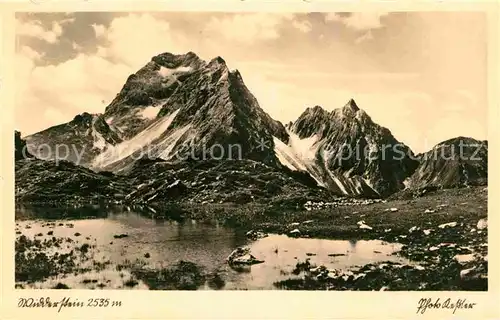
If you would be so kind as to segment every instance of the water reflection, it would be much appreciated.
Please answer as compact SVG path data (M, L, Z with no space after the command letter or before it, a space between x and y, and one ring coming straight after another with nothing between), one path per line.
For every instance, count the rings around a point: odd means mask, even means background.
M73 238L81 244L88 242L85 237L90 237L97 247L101 258L112 261L111 269L105 271L110 277L114 267L126 260L132 261L141 260L151 266L169 266L181 260L190 261L204 268L207 273L215 273L224 279L226 289L274 289L273 283L288 278L298 262L309 259L312 264L324 265L330 268L346 269L374 262L390 260L405 262L405 260L391 254L401 248L399 244L387 244L380 241L350 240L335 240L292 238L282 235L273 235L250 243L242 233L223 227L216 223L210 225L189 219L154 219L126 208L86 208L81 212L71 208L38 208L34 210L24 207L16 207L17 229L27 236L32 237L40 232L46 237L49 230L42 218L53 218L60 214L64 216L79 217L95 214L96 219L78 219L66 221L62 227L57 223L53 230L55 236ZM249 245L252 255L265 263L234 269L229 268L225 260L234 249L243 245ZM114 235L126 234L126 237L115 239ZM69 287L76 288L83 285L76 283ZM73 228L67 227L68 222L74 224ZM81 233L80 237L74 238L76 232ZM215 276L215 286L220 282Z

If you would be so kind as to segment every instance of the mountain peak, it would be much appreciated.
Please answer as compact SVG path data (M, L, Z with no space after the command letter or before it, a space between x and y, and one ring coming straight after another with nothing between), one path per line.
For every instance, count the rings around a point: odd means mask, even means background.
M319 105L315 105L314 107L307 107L305 111L304 110L303 115L325 115L329 113Z
M75 116L72 122L77 123L89 123L92 121L93 117L93 115L87 112L84 112L80 114Z
M194 52L190 51L184 54L174 54L169 52L165 52L155 56L150 60L154 61L157 65L169 68L177 68L181 66L186 67L190 67L197 68L204 64L204 61L197 55Z
M226 68L227 68L226 62L225 61L222 57L218 56L214 58L208 63L208 67L211 68L215 68L217 69L221 67Z
M360 110L355 101L351 98L344 107L344 109L353 110L351 111L356 112Z

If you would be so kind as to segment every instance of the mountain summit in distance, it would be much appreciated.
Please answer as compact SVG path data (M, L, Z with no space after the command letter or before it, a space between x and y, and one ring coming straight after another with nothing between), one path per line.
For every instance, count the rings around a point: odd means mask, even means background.
M371 196L376 197L388 195L403 187L403 181L413 173L418 163L413 157L412 151L405 145L394 138L389 130L374 123L364 110L360 109L352 98L342 107L329 112L318 106L307 108L304 112L289 128L290 141L288 145L280 150L283 158L294 168L308 171L320 184L341 194L352 196Z
M417 179L414 174L419 166L433 166L421 162L405 144L397 140L388 129L376 124L364 110L351 98L344 106L328 112L320 106L308 107L297 119L286 126L270 117L259 105L257 100L244 83L243 77L237 70L231 71L223 58L217 57L205 62L193 52L182 54L163 53L155 56L135 73L129 76L120 91L102 114L83 113L67 123L49 128L26 138L31 153L40 158L51 158L38 147L47 144L54 151L59 144L71 145L69 156L65 159L96 171L110 171L123 174L133 169L137 173L136 163L140 159L156 159L170 163L184 163L202 160L244 160L255 161L275 169L307 176L319 186L339 195L354 197L385 197L406 188L411 176L412 186L423 186L428 173Z

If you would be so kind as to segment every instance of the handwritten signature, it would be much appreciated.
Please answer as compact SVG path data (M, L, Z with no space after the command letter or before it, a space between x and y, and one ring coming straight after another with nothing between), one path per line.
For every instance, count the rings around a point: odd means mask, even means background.
M73 300L69 297L65 297L58 301L53 301L48 297L35 299L36 298L19 298L18 305L19 308L52 308L57 309L58 314L63 308L81 308L86 307L95 308L118 307L122 307L122 301L117 301L111 300L108 298L91 298L83 301L73 298Z
M454 302L450 297L443 301L439 297L434 301L430 298L423 298L418 301L417 313L423 314L429 309L446 309L453 310L453 314L460 309L472 309L478 304L473 302L468 302L467 299L458 299Z

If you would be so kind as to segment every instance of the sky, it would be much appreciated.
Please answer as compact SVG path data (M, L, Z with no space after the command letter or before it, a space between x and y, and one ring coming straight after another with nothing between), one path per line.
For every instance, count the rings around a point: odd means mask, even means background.
M82 112L101 113L121 89L127 77L145 65L153 56L163 52L182 53L193 51L206 61L218 56L223 57L229 68L239 70L247 86L256 97L261 107L275 119L285 123L296 120L307 107L319 105L328 111L341 107L351 98L379 124L390 129L394 136L417 152L427 151L440 142L456 136L468 136L478 139L487 139L487 22L485 14L480 12L369 12L292 13L266 12L244 13L188 12L119 13L103 12L51 13L17 13L16 18L16 127L24 136L70 120Z

